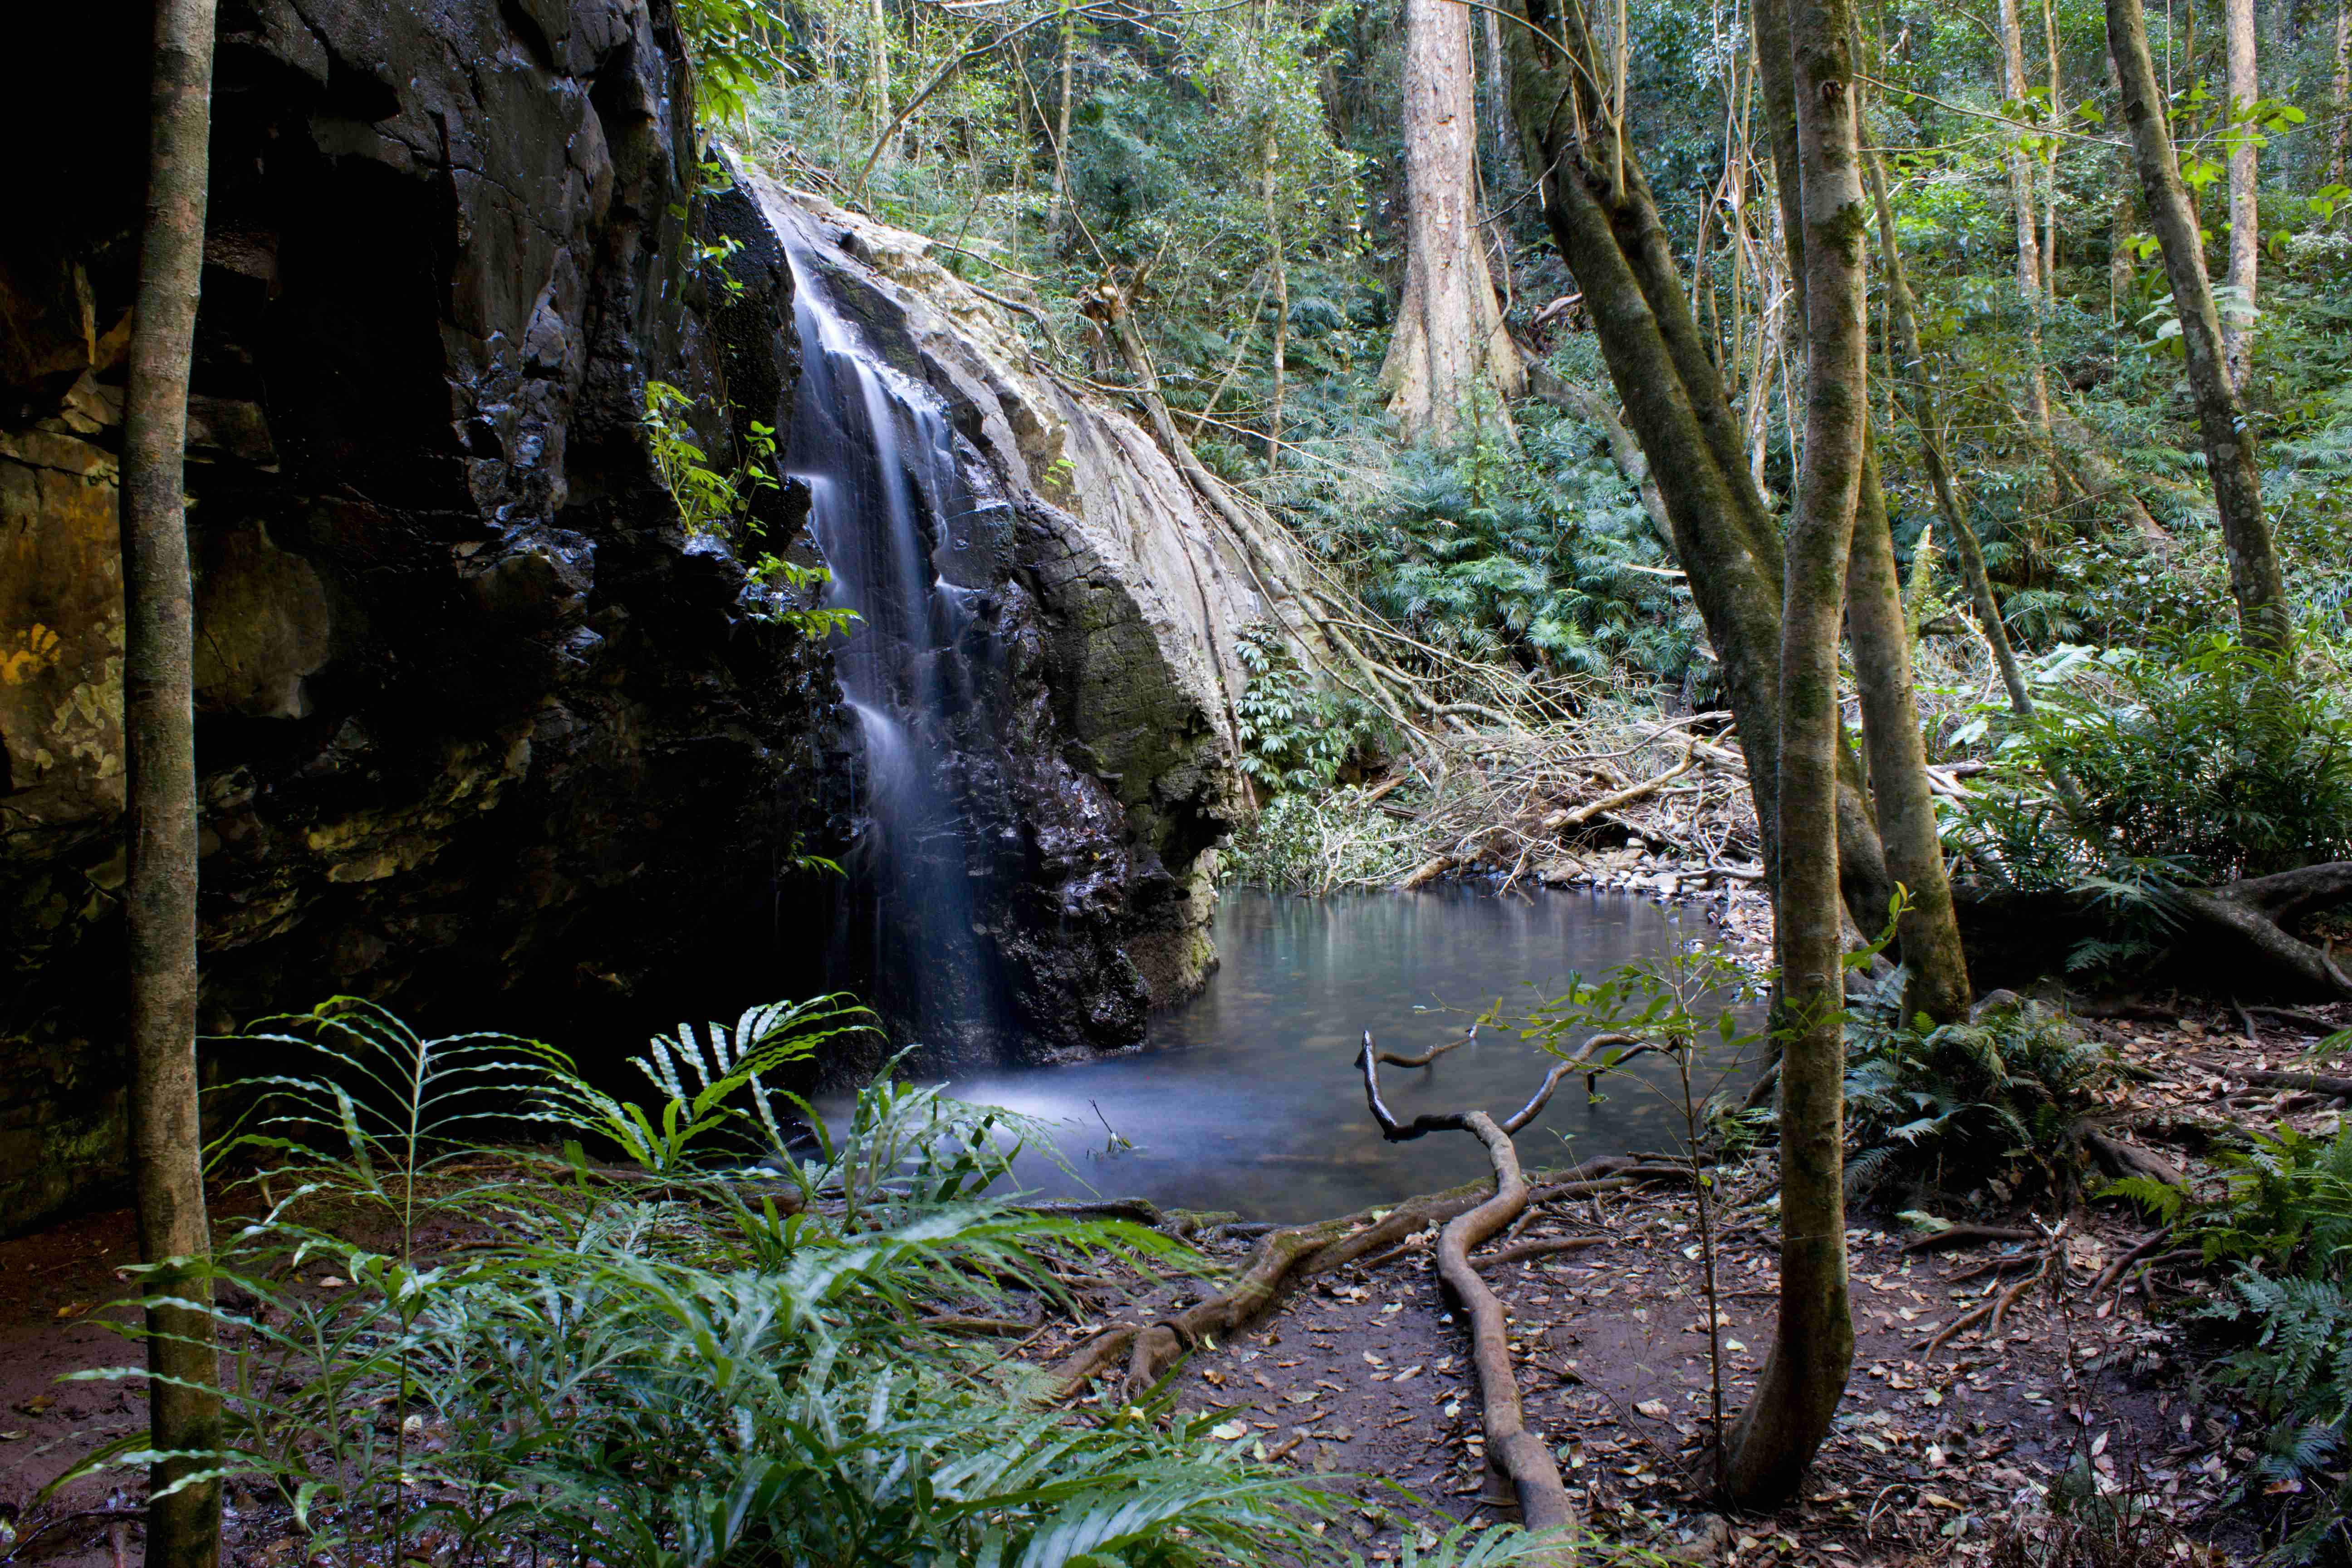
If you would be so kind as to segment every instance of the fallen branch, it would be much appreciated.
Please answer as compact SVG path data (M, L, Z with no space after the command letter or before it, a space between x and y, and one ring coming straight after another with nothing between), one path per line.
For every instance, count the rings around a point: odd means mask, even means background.
M1502 1306L1469 1260L1469 1249L1511 1224L1527 1207L1529 1191L1511 1136L1533 1120L1574 1063L1557 1063L1527 1104L1499 1125L1483 1110L1418 1117L1410 1124L1400 1123L1381 1099L1378 1079L1378 1053L1368 1030L1360 1055L1369 1108L1387 1142L1409 1141L1436 1131L1467 1131L1485 1145L1495 1174L1492 1196L1450 1220L1440 1232L1436 1254L1441 1279L1469 1322L1473 1362L1479 1384L1490 1495L1506 1482L1527 1528L1533 1531L1569 1530L1576 1520L1548 1444L1526 1427ZM1565 1565L1570 1556L1564 1550L1556 1560Z
M1427 1067L1439 1057L1463 1046L1475 1043L1477 1036L1477 1026L1474 1025L1463 1037L1439 1045L1417 1056L1406 1057L1385 1051L1379 1053L1377 1060L1385 1064L1412 1068Z

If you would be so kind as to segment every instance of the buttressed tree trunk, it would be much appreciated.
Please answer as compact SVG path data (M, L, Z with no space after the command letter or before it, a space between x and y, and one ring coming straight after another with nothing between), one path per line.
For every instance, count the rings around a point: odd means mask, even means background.
M1475 93L1466 9L1453 0L1406 0L1402 116L1406 170L1406 276L1395 328L1381 377L1393 412L1410 437L1449 437L1458 426L1462 412L1481 392L1516 397L1524 388L1524 374L1496 304L1474 210Z
M205 237L215 0L159 0L155 13L148 182L125 411L120 503L125 595L124 706L128 872L123 896L128 952L131 1153L142 1261L156 1268L142 1283L149 1298L209 1302L212 1285L201 1267L210 1248L203 1185L195 1043L197 821L193 694L194 612L183 489L189 375ZM149 1568L212 1568L219 1554L219 1494L216 1481L171 1487L210 1468L201 1456L218 1447L222 1421L212 1320L196 1306L153 1305L146 1312L152 1445L169 1458L151 1468L145 1549Z
M1715 652L1745 755L1769 878L1778 868L1779 663L1782 556L1778 529L1749 471L1743 433L1689 302L1640 160L1585 137L1602 119L1599 86L1609 69L1575 8L1546 0L1513 0L1522 24L1506 29L1512 112L1521 138L1524 163L1539 179L1548 226L1587 303L1612 381L1664 502L1675 547ZM1859 924L1882 921L1893 889L1849 752L1841 749L1839 870Z
M1789 25L1802 190L1808 401L1805 438L1787 552L1781 663L1780 879L1775 920L1781 968L1781 1276L1777 1340L1731 1437L1724 1488L1740 1506L1772 1504L1793 1495L1841 1401L1853 1354L1843 1199L1843 955L1837 877L1838 620L1868 451L1864 253L1865 217L1859 163L1849 0L1789 0Z
M2230 229L2227 282L2234 296L2221 323L2224 361L2231 386L2243 393L2252 313L2255 304L2259 232L2257 198L2258 156L2254 126L2237 121L2260 97L2252 0L2227 0L2225 10L2229 110L2236 141L2228 161Z
M2187 368L2224 537L2231 588L2240 614L2242 637L2249 646L2277 650L2284 647L2291 629L2281 570L2263 507L2254 449L2242 404L2226 371L2217 313L2205 268L2198 225L2183 185L2150 53L2141 0L2105 0L2108 37L2149 220L2158 239L2179 322Z

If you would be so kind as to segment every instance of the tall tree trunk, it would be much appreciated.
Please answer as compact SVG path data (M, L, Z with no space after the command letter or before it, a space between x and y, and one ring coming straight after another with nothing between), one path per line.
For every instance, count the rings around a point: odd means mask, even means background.
M1874 450L1866 441L1849 571L1847 617L1878 832L1885 846L1887 874L1909 894L1896 928L1906 976L1903 1015L1947 1024L1966 1017L1973 994L1929 788L1913 678L1912 641Z
M2055 302L2055 278L2059 258L2059 237L2057 209L2057 162L2063 141L2055 133L2065 127L2066 111L2063 98L2062 69L2055 20L2056 0L2042 0L2042 16L2044 34L2051 123L2053 134L2042 174L2043 216L2043 238L2041 254L2044 299Z
M1060 42L1059 94L1054 145L1055 165L1054 183L1048 204L1046 228L1048 235L1058 234L1064 203L1068 199L1066 151L1069 136L1073 81L1075 4L1066 0Z
M157 1269L142 1281L148 1297L208 1304L213 1288L202 1267L211 1247L203 1184L195 1031L197 999L196 907L198 831L193 698L194 609L183 490L189 375L205 242L215 0L159 0L155 14L148 184L124 419L121 505L125 595L124 695L128 876L123 896L128 952L131 1151L141 1259ZM211 1568L219 1556L219 1494L216 1481L172 1487L211 1468L201 1456L218 1447L222 1428L212 1319L195 1305L157 1305L146 1310L152 1447L168 1458L151 1469L145 1559L152 1568Z
M1887 285L1888 310L1905 369L1910 411L1920 437L1923 461L1939 515L1961 559L1963 577L2012 707L2020 715L2031 715L2033 708L1991 585L1978 537L1959 504L1945 453L1932 371L1926 359L1918 335L1915 300L1909 289L1884 177L1874 149L1865 153Z
M1408 437L1452 437L1464 409L1483 391L1516 396L1525 379L1497 309L1473 210L1475 105L1466 10L1451 0L1404 0L1403 128L1406 154L1406 278L1393 335L1380 379Z
M1847 615L1875 806L1874 822L1884 854L1879 879L1902 885L1910 895L1896 931L1909 977L1905 1001L1906 1016L1925 1013L1940 1024L1964 1016L1973 996L1932 807L1911 671L1911 647L1884 494L1865 418L1849 573ZM1760 53L1758 67L1776 155L1796 156L1802 139L1783 130L1797 125L1797 81L1791 52ZM1778 171L1791 274L1810 291L1811 222L1799 205L1810 172L1791 164ZM1760 27L1785 37L1787 0L1758 5ZM1881 930L1888 908L1884 902L1851 910L1864 934ZM1841 811L1853 812L1862 803L1858 789L1841 798ZM1859 106L1855 107L1857 189L1861 190ZM1849 34L1849 48L1859 54L1859 27ZM1851 755L1841 750L1840 767L1852 774ZM1810 345L1811 329L1801 312L1799 319ZM1866 416L1867 366L1862 388ZM1857 257L1864 242L1856 233ZM1851 868L1841 873L1852 884Z
M2339 186L2347 184L2347 143L2352 141L2352 0L2339 0L2336 23L2332 87L2333 124L2331 130L2327 183Z
M2137 258L2132 243L2137 232L2137 205L2134 198L2134 181L2129 176L2116 181L2110 224L2110 257L2108 267L2111 326L2118 321L2124 300L2137 281ZM2108 91L2120 103L2121 89L2112 54L2105 59Z
M2012 147L2008 157L2017 245L2016 269L2018 287L2029 299L2042 292L2041 264L2034 197L2033 157L2021 147ZM2000 38L2002 54L2002 89L2005 99L2018 103L2027 95L2018 0L2000 0L1998 11ZM2011 122L2011 136L2023 132L2022 123Z
M2260 96L2252 0L2225 0L2228 113L2236 141L2228 159L2230 231L2227 283L2232 296L2221 323L2224 364L2232 388L2243 393L2250 331L2256 294L2259 236L2257 193L2258 158L2255 126L2239 121Z
M888 134L894 122L891 103L891 82L889 58L890 33L884 0L872 0L869 18L871 32L870 89L873 98L875 133L878 141L896 141ZM887 163L893 159L893 149L886 143L878 149L879 161Z
M2226 545L2231 589L2239 610L2242 637L2251 647L2279 650L2286 645L2291 626L2280 565L2263 509L2253 443L2238 395L2228 376L2197 224L2187 198L2156 79L2141 0L2105 0L2109 43L2121 84L2123 106L2148 215L2160 246L2179 321L2187 366Z
M1853 1355L1843 1195L1843 952L1837 868L1838 624L1867 454L1867 344L1862 238L1864 224L1848 0L1792 0L1789 19L1802 201L1808 399L1806 437L1787 552L1780 668L1780 860L1776 928L1781 971L1781 1232L1780 1310L1776 1342L1730 1439L1724 1489L1739 1506L1764 1506L1793 1496L1841 1402Z
M1286 345L1289 306L1283 234L1277 202L1277 185L1275 163L1277 149L1272 121L1268 121L1262 150L1263 192L1276 311L1272 345L1272 398L1265 452L1269 469L1278 466L1286 373Z

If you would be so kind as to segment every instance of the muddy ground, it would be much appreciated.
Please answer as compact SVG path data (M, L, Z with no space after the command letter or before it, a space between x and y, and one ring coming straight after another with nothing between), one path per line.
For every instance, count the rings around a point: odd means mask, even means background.
M1990 1184L1937 1207L1948 1221L2032 1232L2036 1239L1922 1248L1917 1229L1882 1208L1856 1214L1851 1237L1857 1352L1849 1394L1801 1504L1771 1516L1727 1520L1709 1504L1711 1369L1696 1216L1687 1191L1650 1189L1558 1201L1530 1214L1515 1240L1591 1238L1588 1247L1499 1268L1488 1276L1511 1312L1528 1420L1559 1453L1563 1478L1598 1534L1710 1563L1855 1564L1986 1553L2005 1520L2037 1513L2070 1470L2149 1498L2191 1538L2249 1557L2284 1499L2225 1501L2252 1443L2240 1413L2200 1384L2201 1346L2177 1319L2183 1294L2209 1288L2190 1263L2090 1287L2150 1231L2141 1215L2114 1201L2040 1213ZM1446 1310L1424 1246L1312 1282L1241 1341L1202 1348L1177 1377L1179 1407L1216 1414L1224 1436L1352 1492L1337 1525L1371 1563L1397 1557L1401 1532L1449 1518L1493 1522L1462 1327ZM43 1501L40 1490L98 1447L143 1426L143 1401L134 1383L60 1381L75 1372L137 1359L138 1345L111 1332L133 1247L129 1213L113 1209L0 1244L0 1512L17 1537L0 1557L96 1568L140 1551L136 1510L136 1478L86 1479ZM2342 1106L2319 1095L2248 1087L2249 1068L2346 1069L2305 1057L2326 1021L2352 1022L2343 1006L2290 1021L2178 1001L2084 1023L2127 1065L2110 1123L2208 1184L2214 1172L2198 1154L2213 1124L2333 1131ZM1769 1153L1722 1172L1717 1267L1724 1408L1737 1411L1773 1338L1777 1229ZM280 1510L235 1493L224 1558L241 1568L274 1568L299 1553ZM1106 1322L1149 1321L1198 1281L1135 1298L1098 1297L1086 1324L1055 1323L1021 1351L1047 1363ZM2064 1258L2004 1314L1929 1347L1948 1326L2037 1268L2053 1248ZM1216 1259L1239 1261L1250 1241L1210 1241Z

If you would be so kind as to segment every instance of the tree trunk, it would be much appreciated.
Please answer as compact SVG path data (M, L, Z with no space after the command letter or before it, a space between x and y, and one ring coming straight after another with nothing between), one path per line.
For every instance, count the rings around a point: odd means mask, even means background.
M2065 127L2066 112L2063 98L2062 69L2054 16L2056 0L2041 0L2045 45L2051 125L2054 132L2042 174L2043 237L2041 255L2044 300L2055 303L2055 276L2060 254L2057 211L2057 162L2063 141L2054 133Z
M877 140L896 140L888 135L893 123L889 59L889 27L884 0L872 0L870 11L871 44L871 89L874 100L874 127ZM886 144L880 148L878 157L887 163L892 150Z
M1586 301L1613 384L1656 483L1736 718L1770 881L1778 877L1779 660L1782 558L1779 530L1747 468L1748 456L1719 373L1694 318L1639 158L1588 143L1580 131L1601 119L1598 85L1606 70L1576 7L1554 7L1554 0L1517 0L1522 25L1506 30L1512 101L1526 167L1538 174L1548 226ZM1857 789L1859 770L1843 746L1839 869L1859 924L1883 918L1889 892L1881 847Z
M2331 130L2327 183L2340 187L2347 183L2347 142L2352 142L2352 0L2339 0L2336 24L2332 88L2333 124Z
M1991 586L1979 540L1958 503L1943 446L1932 373L1926 360L1917 331L1916 303L1909 289L1883 174L1874 148L1865 153L1865 168L1870 179L1885 275L1888 311L1904 366L1911 414L1920 437L1923 460L1938 513L1961 560L1963 578L2014 711L2030 717L2033 707Z
M2029 298L2039 296L2042 285L2034 196L2033 156L2021 148L2012 147L2008 155L2017 247L2016 271L2019 290ZM2027 97L2018 0L2001 0L1998 9L2000 39L2002 52L2002 89L2005 99L2017 103ZM2012 136L2021 133L2025 127L2012 121L2009 128Z
M1276 312L1272 345L1272 399L1265 448L1266 461L1270 469L1278 466L1286 372L1286 345L1289 306L1284 243L1277 203L1276 161L1277 146L1271 118L1262 143L1263 188Z
M1896 931L1909 979L1905 1000L1906 1016L1924 1011L1940 1024L1965 1016L1972 994L1932 806L1911 671L1911 646L1879 471L1866 429L1867 371L1864 374L1864 436L1849 568L1847 616L1876 807L1872 818L1884 856L1865 869L1846 850L1839 869L1851 913L1865 937L1882 930L1895 883L1911 895ZM1796 79L1790 54L1760 54L1758 68L1776 154L1796 155ZM1799 205L1807 173L1793 164L1778 170L1791 275L1810 284L1811 226ZM1840 769L1849 787L1841 796L1840 812L1852 815L1862 804L1857 769L1841 742ZM1759 5L1759 26L1784 37L1787 22L1780 5ZM1856 184L1861 189L1859 111L1856 108Z
M1854 1350L1843 1221L1843 948L1837 868L1838 619L1867 455L1867 341L1864 315L1864 214L1849 0L1798 0L1788 13L1802 198L1808 421L1787 552L1781 664L1780 866L1775 922L1781 970L1781 1231L1780 1310L1776 1342L1730 1439L1724 1489L1738 1506L1769 1506L1794 1495L1842 1397Z
M2110 221L2110 258L2108 267L2111 326L2117 321L2124 301L2137 281L2137 259L2132 242L2137 231L2137 204L2134 198L2132 179L2127 178L2116 181ZM2120 102L2121 88L2111 54L2105 60L2109 92Z
M209 1303L213 1288L202 1267L211 1246L204 1195L195 1037L197 817L193 693L194 609L183 490L189 375L205 239L215 0L159 0L155 16L149 177L124 419L121 505L125 595L124 702L128 871L123 898L128 953L131 1157L142 1261L158 1268L142 1282L147 1297ZM173 1456L151 1468L145 1554L151 1568L211 1568L219 1556L218 1483L199 1481L163 1498L164 1490L211 1467L202 1457L221 1441L217 1357L211 1318L196 1306L156 1305L146 1310L152 1447Z
M2263 512L2252 439L2223 360L2220 330L2195 219L2189 209L2154 73L2141 0L2105 0L2109 42L2121 83L2123 105L2148 215L2160 246L2179 318L2190 383L2227 549L2231 585L2239 610L2242 637L2251 647L2277 650L2286 646L2290 623L2280 565Z
M1913 682L1911 638L1874 452L1866 442L1849 569L1847 618L1879 835L1885 847L1887 875L1909 894L1896 930L1907 978L1902 1004L1906 1019L1924 1015L1940 1025L1966 1018L1973 995L1930 792Z
M2236 141L2228 159L2230 231L2227 282L2231 297L2221 322L2223 358L2231 388L2243 393L2249 339L2256 293L2259 233L2257 197L2258 159L2255 127L2239 121L2260 97L2252 0L2225 0L2228 112Z
M1484 391L1516 396L1525 384L1516 351L1503 329L1473 211L1475 107L1466 11L1450 0L1405 0L1403 127L1406 167L1406 278L1393 335L1380 379L1408 437L1444 439L1455 433L1463 409Z
M1049 198L1046 228L1048 236L1058 233L1063 205L1068 199L1066 148L1068 143L1072 97L1075 5L1066 3L1060 43L1059 100L1054 144L1055 170L1053 188Z

